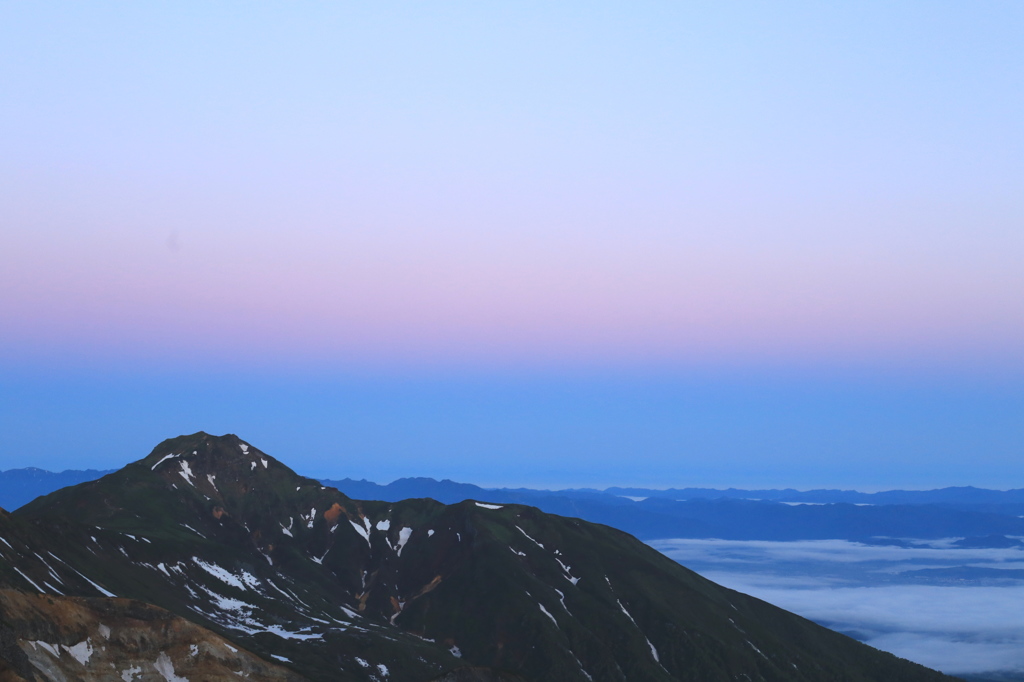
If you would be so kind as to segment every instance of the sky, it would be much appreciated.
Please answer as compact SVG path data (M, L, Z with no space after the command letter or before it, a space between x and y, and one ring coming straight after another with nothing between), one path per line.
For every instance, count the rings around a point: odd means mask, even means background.
M0 335L0 467L107 468L142 457L163 438L199 430L237 434L306 474L387 481L407 474L448 477L486 485L891 487L1024 486L1024 126L1024 8L1018 2L928 2L899 3L514 3L259 3L0 3Z

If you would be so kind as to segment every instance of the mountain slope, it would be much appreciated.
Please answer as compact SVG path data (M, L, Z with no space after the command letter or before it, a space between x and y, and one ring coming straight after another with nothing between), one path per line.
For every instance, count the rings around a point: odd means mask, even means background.
M200 433L163 442L149 456L99 480L59 491L19 509L12 521L38 535L56 539L64 561L110 591L156 604L208 627L262 655L284 657L297 672L316 680L424 680L447 674L468 663L537 680L906 680L941 680L950 678L878 651L757 600L711 583L621 531L575 519L548 515L533 507L467 501L448 506L424 498L392 503L352 500L338 491L305 478L235 436L215 437Z

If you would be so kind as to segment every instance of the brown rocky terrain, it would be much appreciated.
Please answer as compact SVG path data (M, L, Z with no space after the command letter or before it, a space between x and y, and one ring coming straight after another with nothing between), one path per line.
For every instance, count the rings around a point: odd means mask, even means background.
M157 607L130 599L64 597L0 590L0 682L123 680L127 682L217 682L242 678L272 682L303 682L304 678L282 666L270 663L234 645L212 632Z

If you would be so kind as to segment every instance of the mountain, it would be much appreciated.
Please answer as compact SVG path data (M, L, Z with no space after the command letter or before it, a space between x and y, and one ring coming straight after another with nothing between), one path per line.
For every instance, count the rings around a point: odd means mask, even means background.
M708 538L781 541L819 539L840 539L867 541L879 537L908 537L924 539L1024 535L1024 522L1013 503L995 505L930 503L923 499L952 499L934 495L909 504L903 494L880 498L891 502L868 504L841 502L786 502L730 496L715 497L695 495L689 499L675 499L670 495L628 497L597 491L556 491L485 489L466 484L422 478L407 478L382 486L366 481L322 481L350 495L395 501L411 497L428 497L452 504L466 499L485 499L496 503L533 505L549 513L577 517L618 528L641 539L684 538ZM618 489L633 492L654 492L641 489ZM1003 491L977 491L996 494Z
M669 538L716 538L740 540L774 540L841 539L876 543L878 538L909 537L921 539L1024 535L1024 495L1024 490L997 491L965 487L926 491L890 491L870 494L844 490L721 490L694 488L659 490L636 488L610 488L606 491L578 490L487 489L470 484L422 478L402 478L384 486L363 479L320 480L324 486L336 488L352 498L395 502L413 498L430 498L449 505L470 499L535 506L548 513L576 517L614 527L645 540ZM37 469L18 469L0 473L0 506L13 509L37 495L59 489L58 481L78 482L100 477L105 471L72 471L54 474Z
M659 489L612 487L603 491L610 494L632 497L658 497L676 500L717 499L725 498L767 500L782 502L818 504L838 503L880 505L947 504L956 505L975 505L1024 504L1024 489L1015 489L1006 491L982 489L969 486L963 486L921 491L894 490L868 493L851 490L821 489L802 491L791 489L764 489L760 490L691 488L675 489Z
M735 680L935 681L953 679L876 650L768 604L709 582L620 530L545 513L534 507L469 500L448 506L426 498L393 502L357 500L296 472L239 438L200 433L164 441L148 456L98 480L59 490L0 518L4 560L0 579L18 590L83 596L114 595L155 605L311 680Z
M505 500L504 491L491 491L472 484L460 483L445 479L440 481L425 477L399 478L388 485L381 485L365 480L344 479L340 480L319 479L323 485L335 488L356 499L380 500L394 502L416 498L429 498L447 504L454 504L465 500L488 499L496 496Z
M36 498L61 488L96 479L113 471L81 470L68 470L56 473L32 467L19 469L14 469L0 472L0 507L9 510L16 509Z
M450 503L482 495L505 499L539 498L592 499L623 498L634 501L656 498L679 501L719 500L766 501L793 504L821 505L839 503L857 505L940 505L961 508L1006 506L1014 509L1024 504L1024 489L993 490L964 486L921 491L895 490L867 493L854 490L818 489L803 491L792 489L746 489L678 488L658 489L627 487L610 487L603 490L591 489L539 490L534 489L484 488L470 484L420 477L399 479L385 486L362 479L323 480L323 482L362 499L398 500L413 497L428 497Z

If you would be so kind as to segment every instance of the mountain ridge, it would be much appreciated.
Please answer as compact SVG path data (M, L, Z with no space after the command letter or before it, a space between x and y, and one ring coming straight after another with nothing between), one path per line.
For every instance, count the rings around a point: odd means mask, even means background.
M666 496L624 496L586 489L558 491L522 489L487 489L464 483L420 477L399 479L385 486L366 481L322 479L320 484L339 489L352 499L370 499L394 502L414 498L430 498L450 505L471 498L506 504L526 504L554 514L577 517L618 528L644 540L675 538L709 538L781 541L824 539L841 539L872 544L894 538L915 538L925 541L952 537L977 538L1024 535L1024 504L998 503L909 502L895 492L876 504L845 502L787 502L740 495L740 490L731 497L697 496L684 500ZM992 499L990 493L1012 498L1016 491L987 491L965 487L928 492L932 494L977 499ZM629 492L651 492L644 489L612 489ZM0 474L0 494L4 485Z
M323 484L347 491L353 498L395 501L412 497L428 496L439 501L459 501L474 496L499 495L503 496L576 497L664 498L679 501L728 499L816 504L906 505L925 504L966 505L1024 505L1024 488L1002 490L965 486L954 486L925 490L886 490L869 493L850 489L778 489L708 488L695 487L662 489L612 486L604 489L583 488L549 489L486 487L458 481L420 476L399 478L385 485L364 479L342 479L318 478ZM34 467L0 470L0 508L13 510L37 497L67 486L96 479L118 470L72 469L54 472Z
M744 675L762 680L945 680L950 678L871 648L753 598L713 584L621 531L576 519L549 515L534 507L469 500L447 506L426 498L399 502L361 501L300 475L234 435L214 437L202 432L164 441L146 457L100 479L51 493L3 518L18 531L50 539L53 559L40 565L34 548L10 564L41 588L95 594L97 590L150 602L210 629L267 659L275 657L310 680L422 680L454 674L467 665L489 668L488 676L514 674L529 680L728 680ZM49 564L82 576L76 584Z

